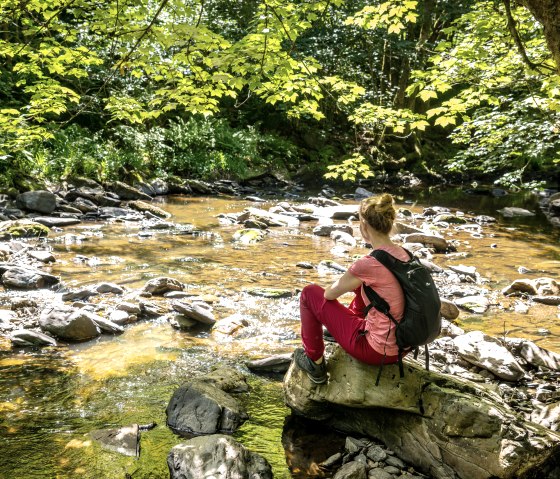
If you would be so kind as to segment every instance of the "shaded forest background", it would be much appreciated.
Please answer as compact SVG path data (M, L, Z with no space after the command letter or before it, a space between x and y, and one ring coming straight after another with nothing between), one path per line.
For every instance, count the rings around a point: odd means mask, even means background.
M431 183L456 183L476 181L516 188L558 186L560 165L560 7L555 0L526 0L525 4L505 0L461 1L452 0L396 1L175 0L0 0L0 187L30 189L45 181L57 181L76 174L102 181L163 176L242 179L267 172L298 179L350 181L412 173Z

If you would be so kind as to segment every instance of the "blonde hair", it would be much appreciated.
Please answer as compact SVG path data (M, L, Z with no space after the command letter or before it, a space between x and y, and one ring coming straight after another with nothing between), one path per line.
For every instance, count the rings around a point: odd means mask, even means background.
M369 197L362 200L359 211L360 217L375 230L388 235L391 230L396 216L396 211L394 207L393 197L389 193L385 193L377 197Z

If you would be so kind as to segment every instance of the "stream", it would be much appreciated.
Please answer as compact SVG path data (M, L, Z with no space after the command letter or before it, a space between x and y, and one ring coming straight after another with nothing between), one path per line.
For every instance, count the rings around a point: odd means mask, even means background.
M247 372L245 360L291 351L299 344L298 295L277 300L249 294L252 287L283 288L296 292L309 283L330 284L337 276L295 266L301 260L316 265L327 258L347 267L355 256L368 253L361 245L345 256L332 256L333 240L311 234L316 222L302 222L299 228L270 228L263 242L243 246L231 240L240 225L221 225L217 214L242 211L247 206L267 209L283 199L279 198L258 204L237 198L173 196L154 200L156 204L172 214L171 222L194 225L197 235L163 231L147 235L140 231L137 223L85 223L53 233L47 238L57 261L46 269L71 288L112 281L131 291L141 289L148 280L165 275L185 283L187 291L210 302L218 319L234 315L249 323L237 340L214 334L206 328L178 331L163 320L142 321L127 326L120 336L103 335L94 341L51 348L12 350L8 340L0 337L0 479L38 478L110 478L158 479L169 477L165 458L173 446L183 441L166 427L165 409L175 389L221 363L248 373L251 392L240 396L251 417L233 436L270 462L276 479L320 477L316 464L342 448L344 437L291 417L283 401L281 377L258 376ZM475 266L493 294L490 309L482 315L463 311L456 323L466 330L478 329L495 336L527 337L543 347L560 353L560 308L534 303L527 313L513 311L514 299L500 296L499 291L519 278L560 277L560 231L553 229L542 216L504 219L495 211L505 206L519 206L537 211L535 198L523 195L502 197L468 196L460 190L396 194L397 205L420 214L425 206L445 206L475 215L485 214L497 217L497 223L485 225L480 236L451 226L443 235L458 242L458 252L468 253L466 257L438 254L432 260L443 268L453 265ZM93 430L157 422L153 430L142 432L140 459L105 450L88 435ZM22 292L0 291L0 301ZM530 273L519 273L520 266L529 269ZM48 294L39 290L28 295Z

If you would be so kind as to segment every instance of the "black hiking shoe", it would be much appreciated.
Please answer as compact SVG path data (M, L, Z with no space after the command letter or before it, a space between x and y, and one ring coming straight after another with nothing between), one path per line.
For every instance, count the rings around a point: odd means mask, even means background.
M294 357L296 365L307 374L311 381L317 384L322 384L326 382L328 378L327 374L326 365L325 359L321 364L317 364L307 356L303 348L297 348L294 353Z

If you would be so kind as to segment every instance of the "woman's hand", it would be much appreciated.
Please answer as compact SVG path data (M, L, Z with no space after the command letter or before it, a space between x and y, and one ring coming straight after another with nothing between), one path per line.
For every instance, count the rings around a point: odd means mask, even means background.
M355 290L361 286L362 282L359 278L347 271L336 281L330 286L325 289L324 297L328 300L333 300L346 293Z

